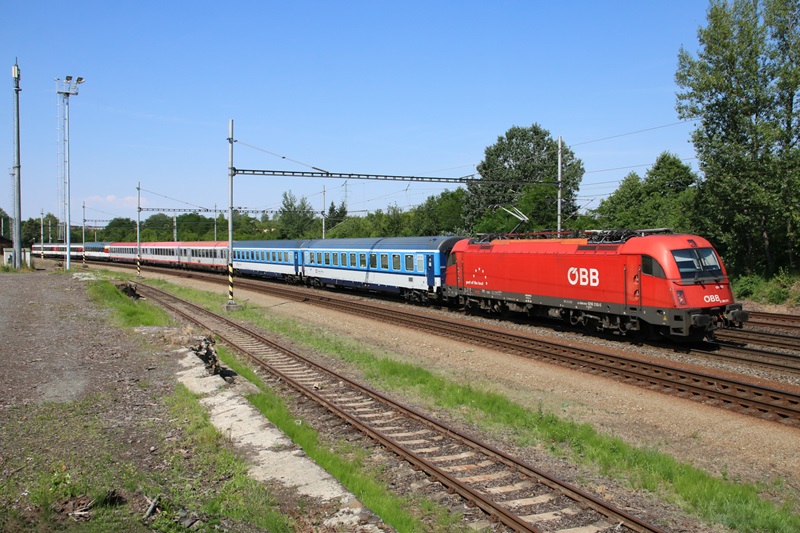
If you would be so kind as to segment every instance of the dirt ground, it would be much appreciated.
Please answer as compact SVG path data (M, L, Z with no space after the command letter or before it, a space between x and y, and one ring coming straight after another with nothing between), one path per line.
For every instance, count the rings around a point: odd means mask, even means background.
M236 300L264 305L270 312L308 322L327 332L351 336L396 358L411 361L460 381L479 381L534 409L541 408L594 426L631 443L660 450L681 460L725 477L773 486L776 480L782 481L784 493L800 500L800 430L584 374L390 326L377 327L369 321L257 295L240 292ZM15 447L14 439L39 438L46 447L46 435L26 435L17 417L20 407L75 401L91 396L104 399L96 414L108 422L108 437L121 457L145 468L159 468L153 454L163 443L164 434L153 427L152 420L167 416L156 399L172 392L179 366L165 346L155 346L156 340L108 326L103 313L86 298L85 283L73 276L39 272L31 274L0 274L0 363L6 371L0 373L0 476L0 483L15 472L5 470ZM542 450L521 450L531 461L542 461L551 469L630 510L647 509L646 513L661 517L672 531L720 531L724 528L703 526L679 513L674 507L547 456ZM225 293L224 287L193 281L196 287ZM137 511L143 511L148 502L140 496ZM80 438L75 439L76 450L80 450Z

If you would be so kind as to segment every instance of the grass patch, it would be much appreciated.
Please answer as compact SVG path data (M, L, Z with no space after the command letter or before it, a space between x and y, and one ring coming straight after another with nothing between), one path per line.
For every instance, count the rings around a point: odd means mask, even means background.
M180 384L175 393L166 400L173 418L180 420L185 433L185 439L181 444L182 448L188 446L193 452L190 458L175 448L169 458L169 468L167 475L171 478L189 481L185 484L175 484L171 488L167 502L193 503L196 511L214 518L206 523L213 528L224 517L272 532L285 532L294 531L293 522L279 511L274 500L263 484L249 477L246 463L237 457L222 434L210 423L206 410L198 404L198 397ZM181 507L169 504L156 523L170 528Z
M16 407L0 433L0 451L2 474L0 481L0 531L75 529L77 524L64 523L64 517L55 512L54 507L60 502L80 497L98 502L92 509L92 521L82 525L81 529L92 531L148 531L138 516L123 512L116 506L108 503L106 497L110 490L119 490L130 494L149 484L148 477L135 465L119 458L119 443L114 440L109 429L101 419L107 397L101 394L95 394L79 401L62 404L49 403Z
M599 472L626 481L632 488L651 491L708 521L743 531L800 532L800 517L796 511L798 502L792 501L779 507L760 495L778 488L751 485L716 477L655 450L636 448L615 437L601 434L588 424L581 424L541 410L531 410L513 402L504 396L484 389L480 385L459 383L437 376L422 368L393 360L350 341L292 321L272 316L254 306L245 304L244 308L237 316L314 349L350 362L358 367L375 386L421 397L432 405L447 409L490 430L499 430L512 435L520 445L542 444L555 455L594 467ZM212 309L221 307L222 296L184 288L169 287L169 291L205 304Z
M93 301L108 308L113 311L113 319L116 324L123 327L152 326L170 326L173 322L168 313L161 308L146 301L132 299L118 289L115 284L105 280L91 281L88 286L88 294Z

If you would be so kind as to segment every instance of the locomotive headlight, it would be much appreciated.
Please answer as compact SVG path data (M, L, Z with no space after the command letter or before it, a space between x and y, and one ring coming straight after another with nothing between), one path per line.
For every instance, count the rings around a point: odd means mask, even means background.
M676 293L678 304L683 306L687 305L687 301L683 290L677 290Z

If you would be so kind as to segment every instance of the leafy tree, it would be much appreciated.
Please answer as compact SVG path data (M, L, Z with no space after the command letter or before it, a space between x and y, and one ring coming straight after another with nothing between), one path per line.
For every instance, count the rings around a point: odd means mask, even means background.
M342 222L333 227L327 232L326 237L331 238L348 238L367 237L372 235L373 231L373 221L367 217L355 216L348 217Z
M307 199L303 197L298 201L291 191L283 193L282 205L278 214L278 239L296 239L301 238L309 232L314 226L314 212Z
M712 0L707 14L708 26L698 30L700 49L696 58L682 48L675 80L684 91L677 93L677 109L681 118L699 118L700 124L692 135L705 178L698 189L697 204L703 231L727 250L726 261L735 270L774 273L780 264L791 262L797 247L796 229L800 220L800 184L798 173L798 124L800 108L796 104L800 90L799 60L800 6L796 0Z
M557 224L557 211L558 143L538 123L526 128L514 126L493 145L486 148L484 159L477 168L482 180L468 184L464 212L466 227L491 232L508 230L506 214L493 214L494 205L517 206L530 220L533 228L554 228ZM584 172L582 163L566 145L562 145L562 216L567 217L577 212L575 198Z
M0 220L2 220L2 233L0 233L0 236L5 237L11 240L11 218L8 214L4 209L0 208Z
M431 196L421 205L411 210L410 229L413 235L430 236L453 234L466 234L464 220L464 199L466 195L466 189L459 188L453 191L446 190L437 196Z
M347 209L346 205L343 200L337 208L332 201L326 215L328 225L334 225L343 222L347 216Z
M173 221L173 217L163 213L155 213L142 222L140 226L140 239L144 242L160 242L173 241L175 225ZM136 239L135 230L135 222L134 224L134 232L132 241Z
M209 240L209 234L213 239L213 231L214 223L213 219L201 215L197 213L185 213L177 217L178 240L183 241L194 241Z
M600 204L595 213L601 226L611 229L630 229L667 227L684 232L693 232L695 222L691 219L694 207L697 179L690 167L673 154L664 151L642 180L636 172L631 172L625 177L617 190Z
M132 242L136 240L136 221L128 218L119 217L110 221L106 226L102 232L102 240L110 242Z

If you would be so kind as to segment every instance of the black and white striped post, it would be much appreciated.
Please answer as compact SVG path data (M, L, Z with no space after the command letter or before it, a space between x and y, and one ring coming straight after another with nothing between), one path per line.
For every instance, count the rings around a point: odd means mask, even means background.
M137 253L136 257L137 273L137 278L141 278L141 248L140 221L142 208L141 207L141 184L139 181L137 184L137 223L136 227L137 243Z
M233 127L233 119L231 119L229 125L229 134L228 138L229 146L229 197L228 220L228 237L227 260L229 284L228 289L228 300L224 307L228 311L240 310L240 306L234 301L233 284L234 271L233 262L233 207L234 203L233 184L235 172L235 168L233 164L233 146L234 142Z

